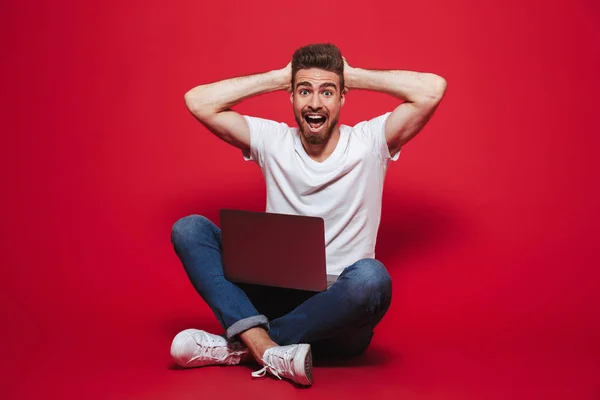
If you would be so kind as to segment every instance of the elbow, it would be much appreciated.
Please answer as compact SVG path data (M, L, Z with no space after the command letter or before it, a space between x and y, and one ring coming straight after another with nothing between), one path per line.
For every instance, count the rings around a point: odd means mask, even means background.
M447 85L447 81L442 77L437 75L433 75L432 91L431 94L432 99L437 103L439 103L443 97L446 91Z
M209 112L206 104L202 102L203 97L201 93L199 93L197 89L193 89L185 93L184 98L185 104L188 109L192 114L198 118L203 118L201 117Z
M442 99L445 93L447 87L447 83L445 79L440 76L433 74L427 74L427 83L424 87L424 89L418 97L414 101L414 102L422 105L428 107L435 107Z
M194 90L189 90L191 91L186 92L184 96L184 100L185 104L189 111L195 114L195 112L198 108L198 104L197 100L198 96L194 94Z

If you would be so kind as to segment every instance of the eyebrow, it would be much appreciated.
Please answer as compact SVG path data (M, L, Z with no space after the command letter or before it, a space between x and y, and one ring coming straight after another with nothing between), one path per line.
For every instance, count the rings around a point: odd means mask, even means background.
M337 90L337 86L335 83L331 82L325 82L320 85L319 88L330 87L332 87ZM303 82L299 82L296 84L296 88L300 87L301 86L307 86L312 88L312 84L310 82L306 81L301 81Z

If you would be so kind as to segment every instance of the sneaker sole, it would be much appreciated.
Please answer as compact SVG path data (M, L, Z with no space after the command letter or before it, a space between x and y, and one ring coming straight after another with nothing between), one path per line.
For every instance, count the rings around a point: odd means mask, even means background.
M312 385L312 357L311 348L309 344L299 344L299 348L294 358L294 368L295 374L297 378L296 382L301 385L308 386Z

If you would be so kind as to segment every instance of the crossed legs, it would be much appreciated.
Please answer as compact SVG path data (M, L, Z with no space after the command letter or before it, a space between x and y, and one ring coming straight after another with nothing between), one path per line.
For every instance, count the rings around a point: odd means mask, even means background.
M172 243L193 286L211 309L225 330L227 339L231 342L238 338L244 343L252 356L262 365L265 353L270 349L304 343L312 345L315 354L342 355L356 355L362 353L369 345L373 329L383 317L391 302L391 280L383 264L374 259L363 259L346 268L335 283L327 291L317 294L290 290L235 284L225 279L221 259L221 238L219 228L206 218L195 214L181 219L173 226ZM249 356L245 353L240 361L248 360Z

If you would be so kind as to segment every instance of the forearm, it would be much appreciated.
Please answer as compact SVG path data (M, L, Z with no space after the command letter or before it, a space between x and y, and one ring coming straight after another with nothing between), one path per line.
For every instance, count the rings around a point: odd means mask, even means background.
M346 79L349 89L362 89L383 92L399 98L405 101L413 103L436 102L443 96L446 86L445 80L439 76L434 74L395 70L391 71L383 71L369 70L358 68L351 68L346 75Z
M243 100L250 97L277 90L284 90L289 88L290 84L290 80L284 70L275 70L269 72L253 75L234 78L198 86L192 89L185 94L185 99L187 107L196 115L218 113L228 109Z

